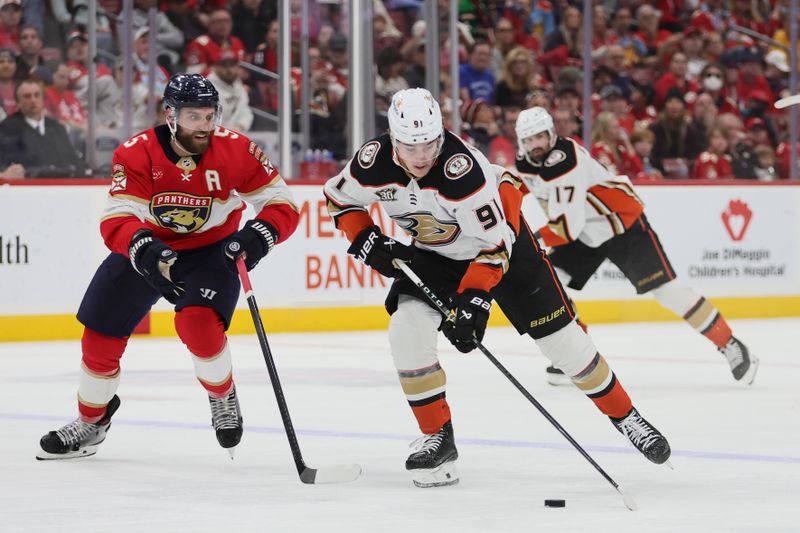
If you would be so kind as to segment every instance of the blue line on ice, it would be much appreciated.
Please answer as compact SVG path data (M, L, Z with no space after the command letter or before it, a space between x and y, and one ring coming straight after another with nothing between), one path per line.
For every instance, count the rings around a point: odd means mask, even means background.
M673 450L673 456L702 459L773 463L800 464L800 456L764 455L684 450ZM322 437L411 441L418 435L320 430L295 428L298 435ZM567 444L543 442L465 438L458 438L459 445L473 445L512 448L531 448L573 451L573 447ZM171 429L209 430L210 424L172 422L168 421L115 419L114 424L124 426L153 427ZM57 416L24 414L0 412L0 420L67 422L73 419ZM639 453L631 447L623 447L594 445L582 447L589 452L628 454ZM247 432L284 434L283 427L270 427L246 425Z

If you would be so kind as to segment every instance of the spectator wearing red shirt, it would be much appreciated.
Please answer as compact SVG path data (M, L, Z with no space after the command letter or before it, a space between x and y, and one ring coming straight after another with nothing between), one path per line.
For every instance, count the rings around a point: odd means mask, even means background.
M22 16L22 6L20 0L0 0L0 48L10 48L15 54L19 54L19 44L20 24Z
M739 60L738 81L736 85L736 96L741 106L749 99L753 98L752 93L756 91L762 91L762 97L769 102L775 101L768 83L762 72L761 62L762 58L761 55L756 48L749 48L741 56Z
M728 96L724 85L724 81L726 76L725 69L720 63L709 63L701 72L699 81L700 85L699 89L704 93L709 95L713 100L720 113L733 113L740 116L740 110L734 101Z
M704 180L727 179L733 179L733 173L729 155L727 155L728 143L725 134L721 128L717 127L712 127L707 132L706 137L708 148L699 155L692 169L691 178Z
M488 159L493 163L508 168L515 169L515 160L518 149L515 125L521 109L515 106L502 107L501 113L500 128L500 134L494 137L489 144L488 153Z
M659 13L651 6L647 4L643 4L637 9L636 14L639 30L635 34L644 44L647 50L646 56L653 62L657 61L656 57L659 49L664 42L670 38L672 34L668 31L659 29Z
M211 66L218 62L226 50L231 50L239 60L244 60L244 46L238 38L231 35L233 24L231 15L227 9L216 9L210 13L208 20L208 32L196 38L187 45L185 56L187 67L187 72L204 74L208 72Z
M84 110L74 93L68 88L69 84L71 68L64 63L60 63L52 74L53 84L45 89L45 110L47 114L60 122L69 129L85 130L87 124Z
M591 154L610 171L619 174L635 177L644 171L644 166L631 145L627 134L619 125L617 118L612 112L602 112L596 118L592 126L592 139Z
M652 104L654 93L654 88L650 85L633 82L631 83L630 108L629 112L634 121L634 129L647 129L657 118L658 114L656 109Z
M688 68L687 70L688 62L684 52L676 52L670 61L669 67L669 71L662 75L656 82L654 104L657 109L662 109L666 95L671 88L676 88L685 95L687 104L692 103L698 89L698 85L687 78Z
M626 134L630 134L633 130L635 119L629 112L629 106L618 86L612 84L608 84L601 88L598 94L599 98L599 112L611 112L617 119L620 128L624 130Z

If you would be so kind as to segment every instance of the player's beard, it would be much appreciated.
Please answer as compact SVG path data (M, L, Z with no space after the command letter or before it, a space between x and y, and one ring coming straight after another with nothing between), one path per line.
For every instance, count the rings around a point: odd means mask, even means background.
M175 137L179 145L186 150L194 154L203 154L208 147L210 142L210 137L213 131L207 131L205 132L178 127Z
M534 148L527 153L530 159L538 163L540 163L544 158L546 154L547 150L543 148Z

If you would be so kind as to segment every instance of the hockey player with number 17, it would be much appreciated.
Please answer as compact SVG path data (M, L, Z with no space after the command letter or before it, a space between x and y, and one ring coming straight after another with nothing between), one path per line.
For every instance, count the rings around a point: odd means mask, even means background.
M522 191L534 193L550 222L539 230L544 243L552 248L548 256L563 283L573 289L580 291L606 258L614 263L634 286L638 294L650 293L662 305L684 319L695 329L711 341L728 361L733 376L737 381L749 385L754 382L759 361L740 340L734 337L728 324L713 304L677 279L676 275L658 238L644 213L644 206L626 176L615 176L573 140L556 136L552 117L543 107L533 107L520 113L515 125L519 146L516 167L522 181L519 185ZM548 368L548 380L553 384L560 384L559 376L565 369L557 366Z
M238 299L240 285L234 261L242 255L248 270L295 231L299 217L289 188L261 150L245 136L219 126L220 107L215 87L200 74L174 74L163 93L167 122L133 137L115 150L109 199L99 228L110 253L95 273L77 313L84 327L78 399L79 418L41 438L38 459L65 459L93 455L109 430L111 419L121 402L116 393L120 380L120 360L132 331L162 296L175 306L175 330L192 355L197 378L207 392L217 441L232 454L242 435L242 418L232 374L231 354L225 334ZM245 201L255 207L256 217L238 229Z
M455 466L457 455L450 409L445 396L445 375L437 354L437 332L439 328L460 352L470 352L483 337L494 298L520 334L531 335L546 356L575 375L581 389L612 422L651 462L664 463L671 453L667 440L635 410L624 388L583 330L575 322L571 308L552 268L518 211L522 196L513 183L496 181L493 167L480 152L444 128L439 105L426 89L407 89L394 94L388 113L390 132L365 143L340 173L329 180L324 188L330 215L352 243L347 251L387 277L395 277L385 303L390 316L389 337L391 355L408 402L422 432L405 464L419 487L450 485L459 481ZM445 320L424 294L393 265L393 259L403 259L438 296L452 295L453 320ZM368 214L368 207L377 202L412 239L412 246L402 245L384 234Z

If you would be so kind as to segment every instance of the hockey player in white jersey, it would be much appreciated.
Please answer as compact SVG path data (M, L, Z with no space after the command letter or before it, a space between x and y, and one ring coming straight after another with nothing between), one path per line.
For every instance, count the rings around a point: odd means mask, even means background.
M407 89L394 94L389 111L390 132L365 143L342 171L327 182L324 189L331 217L352 243L347 251L387 277L396 277L385 302L390 315L389 338L392 357L408 402L423 434L405 463L418 487L449 485L459 482L455 462L458 457L449 407L445 397L445 375L437 356L437 329L441 329L457 350L467 353L483 338L492 302L495 298L519 333L533 336L543 353L560 367L567 368L585 394L650 461L660 464L666 461L671 453L667 440L634 409L629 396L589 338L575 322L573 312L544 252L538 246L520 214L521 193L512 179L496 181L493 167L482 154L443 127L439 105L426 89ZM410 266L436 294L452 295L453 319L446 322L417 287L391 263L396 258L410 262ZM368 214L368 207L377 202L412 239L410 247L386 236Z
M606 258L614 263L634 286L638 294L651 293L659 303L685 320L695 329L709 339L726 358L735 379L749 385L754 381L759 360L735 337L722 315L709 301L678 280L658 237L644 214L644 206L627 177L614 175L572 139L559 137L555 134L552 116L540 106L521 111L516 123L516 132L520 149L516 161L523 192L531 191L542 205L549 222L538 231L546 245L552 247L548 257L562 280L569 287L580 291ZM559 372L563 379L563 369L556 365L548 368L548 380L554 384L560 383Z

